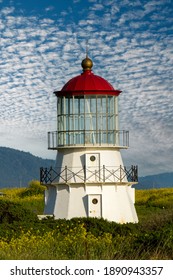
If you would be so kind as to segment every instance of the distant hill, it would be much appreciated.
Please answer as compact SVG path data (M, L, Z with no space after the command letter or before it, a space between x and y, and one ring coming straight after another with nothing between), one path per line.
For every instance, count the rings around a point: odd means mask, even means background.
M0 147L0 188L11 187L26 187L31 180L40 180L40 167L46 167L55 166L55 160L44 159L34 156L30 153L4 147ZM156 175L152 175L139 178L139 183L133 186L137 189L147 189L156 188L173 187L173 172L171 173L165 173Z
M0 147L0 188L9 187L25 187L27 186L29 181L34 180L39 180L40 174L40 167L45 167L54 166L55 162L54 160L44 159L34 156L30 153L4 147Z
M172 187L173 189L173 172L171 173L166 173L154 175L144 176L146 177L139 177L139 183L136 185L135 186L136 189L144 189L159 188Z

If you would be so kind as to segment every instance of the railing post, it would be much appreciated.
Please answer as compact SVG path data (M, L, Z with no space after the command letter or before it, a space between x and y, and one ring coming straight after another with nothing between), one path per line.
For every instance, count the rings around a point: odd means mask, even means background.
M122 182L122 168L120 164L120 182Z
M41 167L40 170L40 183L42 184L43 183L42 178L43 167Z
M134 181L137 182L138 182L138 166L134 166Z
M86 182L86 168L85 164L83 168L84 170L84 182Z
M54 131L52 134L52 148L54 148Z
M44 168L44 180L46 184L47 182L47 178L48 176L47 172L47 168Z
M105 165L103 165L103 182L105 182Z
M50 175L50 181L52 184L53 179L52 178L52 171L53 169L51 165L49 173Z
M48 132L48 150L50 147L50 132Z
M65 182L67 182L67 166L65 166Z
M101 144L102 138L101 133L101 129L99 129L99 144L101 147L102 142Z
M131 166L130 179L130 181L133 181L134 179L134 168L132 164Z

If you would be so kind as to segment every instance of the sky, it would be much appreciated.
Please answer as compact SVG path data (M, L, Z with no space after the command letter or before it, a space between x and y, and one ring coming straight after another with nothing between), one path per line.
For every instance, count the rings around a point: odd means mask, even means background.
M115 89L122 90L119 100L119 113L120 129L129 130L130 140L130 149L122 151L123 160L125 165L138 165L140 176L169 172L173 172L173 15L173 0L34 0L0 0L0 146L12 148L31 153L39 157L52 159L56 159L56 151L47 150L47 131L56 131L56 98L53 92L61 89L68 80L82 72L81 61L85 58L87 42L89 56L93 62L93 72L109 81Z

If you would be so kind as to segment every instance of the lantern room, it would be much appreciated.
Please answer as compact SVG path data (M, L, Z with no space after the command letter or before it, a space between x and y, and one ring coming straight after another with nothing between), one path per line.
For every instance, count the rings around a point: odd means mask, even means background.
M63 146L98 145L102 146L107 145L118 146L120 145L126 147L128 146L129 138L128 131L120 131L118 125L118 97L121 91L114 89L106 80L99 76L93 74L91 70L93 63L87 56L82 62L83 72L82 74L69 80L60 91L56 91L54 92L58 98L57 109L57 133L55 132L49 133L49 148L54 148L54 144L59 147Z

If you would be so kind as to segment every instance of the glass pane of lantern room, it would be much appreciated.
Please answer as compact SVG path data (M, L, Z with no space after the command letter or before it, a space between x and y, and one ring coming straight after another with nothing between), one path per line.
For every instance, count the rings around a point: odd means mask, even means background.
M64 130L64 119L63 112L64 108L63 104L64 106L63 102L63 98L58 97L60 98L58 98L57 109L58 125L58 129L59 131Z
M108 139L107 141L107 96L98 96L97 99L97 106L98 110L97 117L97 126L98 136L98 140L100 144L105 143L107 143Z
M74 108L73 113L74 111L74 144L83 144L84 142L84 98L76 96L75 98L74 96L74 105L73 103Z
M73 140L72 133L71 131L74 129L73 111L73 98L71 97L67 98L66 99L66 123L67 139L67 144L72 144L72 138Z
M91 128L94 132L96 129L96 97L90 97L90 105L91 119L91 123L92 121L91 126L92 126Z
M94 96L86 96L85 99L85 136L86 134L85 140L86 144L92 144L96 143L96 97Z
M114 136L115 124L114 119L115 121L115 116L114 112L115 108L115 97L113 96L108 96L107 100L108 104L108 114L107 116L108 120L107 118L108 130L108 143L110 144L114 144Z
M107 137L108 133L107 128L108 130L107 125L108 125L107 122L107 108L108 110L107 105L107 96L103 96L105 97L102 97L102 125L103 135L102 139L103 143L107 143L108 141Z
M117 98L113 96L109 96L107 97L108 101L108 113L114 113L115 107L115 98Z
M64 132L66 128L66 123L65 106L65 97L58 97L57 108L57 127L58 133L57 137L58 145L63 145L64 143L64 138L65 134Z

